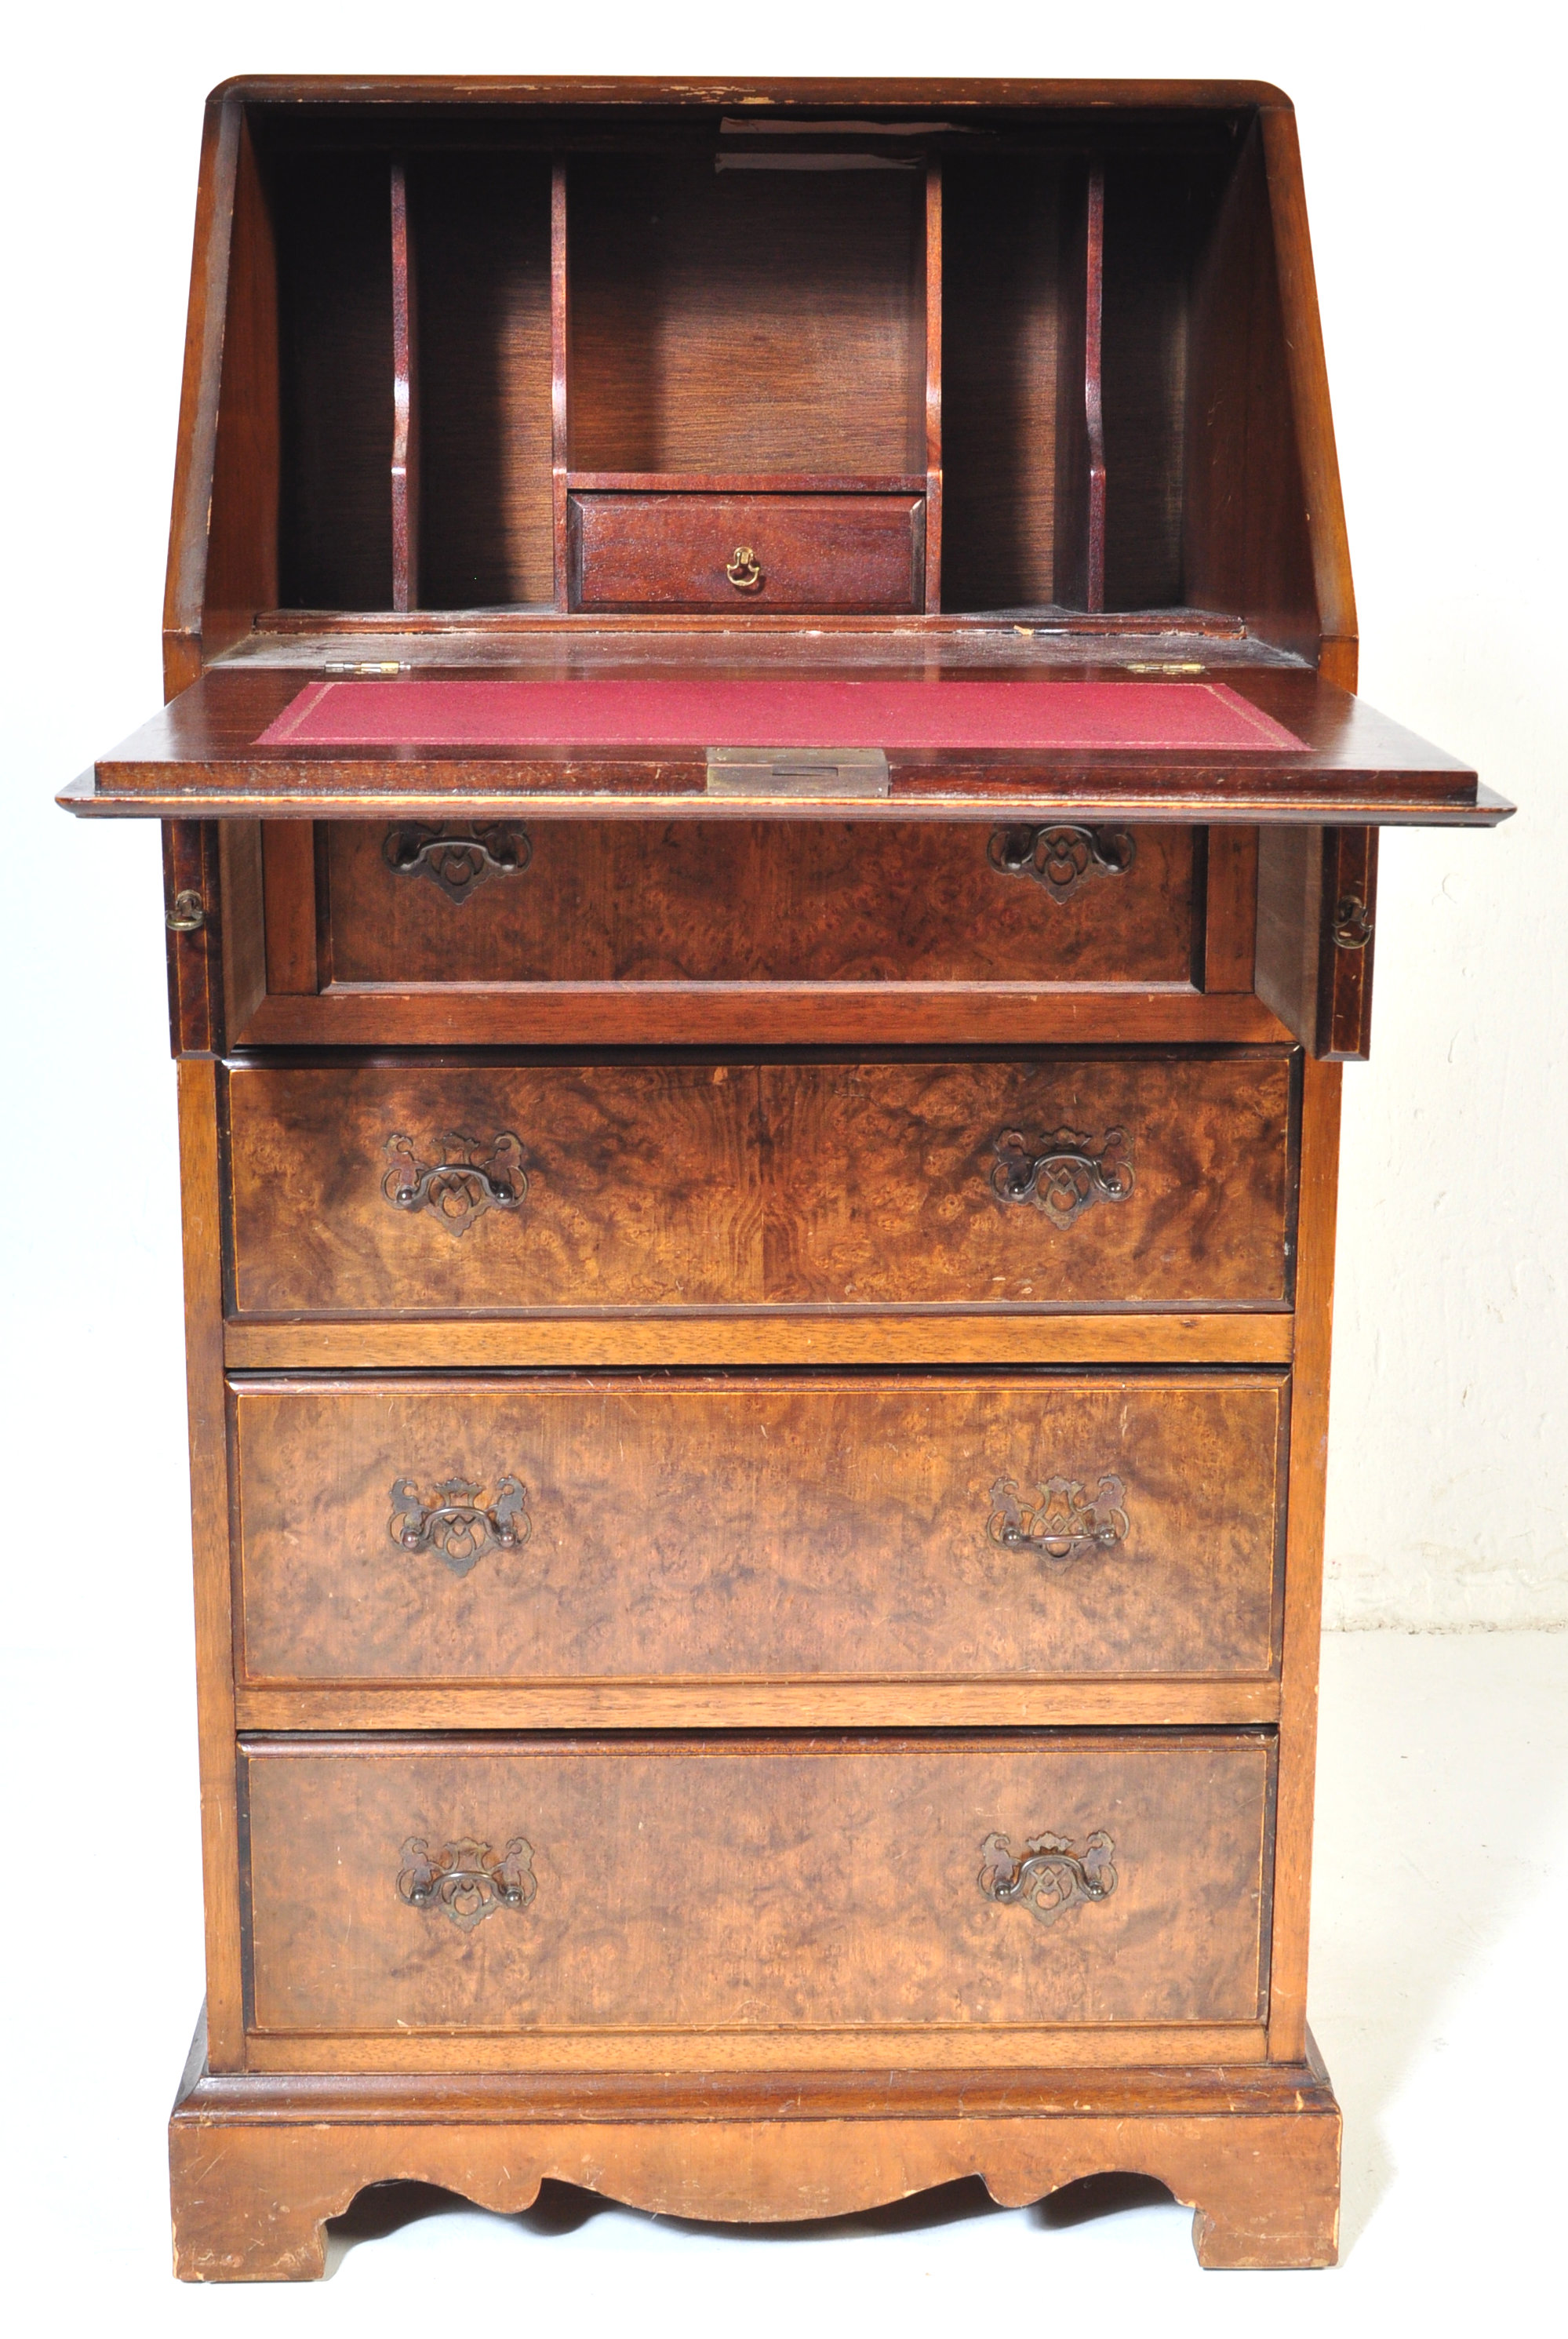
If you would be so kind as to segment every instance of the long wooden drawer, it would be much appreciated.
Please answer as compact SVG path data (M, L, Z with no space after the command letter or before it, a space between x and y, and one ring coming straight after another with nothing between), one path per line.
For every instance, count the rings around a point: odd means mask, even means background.
M922 600L925 498L918 495L732 494L573 492L567 503L571 606L587 610L656 610L912 613Z
M239 1502L242 1681L247 1683L996 1680L1030 1676L1268 1675L1275 1663L1288 1385L1283 1373L1031 1374L634 1376L629 1374L232 1383Z
M838 823L528 823L524 811L517 820L478 828L459 823L323 823L309 854L291 836L266 860L267 918L281 962L293 924L323 925L322 948L334 992L347 989L638 983L1190 985L1195 982L1200 832L1171 825L1119 830L908 823L880 828Z
M587 1313L650 1308L990 1307L1019 1309L1285 1308L1291 1301L1296 1107L1292 1056L1266 1050L1218 1055L1044 1057L1015 1061L486 1063L234 1066L227 1081L232 1207L232 1307L235 1314Z
M1105 2049L1134 2060L1169 2053L1238 2054L1265 2012L1274 1749L1262 1732L790 1740L250 1740L242 1744L242 1793L249 1846L249 1995L257 2035L340 2038L370 2068L429 2061L720 2068L726 2060L819 2067L843 2046L918 2062L1081 2057L1097 2027L1135 2026Z

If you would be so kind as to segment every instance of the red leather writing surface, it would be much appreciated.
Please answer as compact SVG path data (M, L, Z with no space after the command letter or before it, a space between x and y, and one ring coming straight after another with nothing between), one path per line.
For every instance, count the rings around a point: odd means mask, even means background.
M998 680L586 679L556 682L409 679L312 683L298 695L256 742L264 746L361 747L704 746L1178 752L1300 752L1303 742L1223 684Z

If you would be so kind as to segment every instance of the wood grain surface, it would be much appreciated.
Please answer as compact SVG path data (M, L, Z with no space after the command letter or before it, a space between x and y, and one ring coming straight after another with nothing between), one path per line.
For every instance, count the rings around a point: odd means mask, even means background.
M1245 2070L893 2073L848 2080L833 2075L636 2079L576 2074L565 2087L547 2077L215 2079L190 2071L170 2127L177 2275L191 2281L315 2279L325 2270L325 2220L346 2210L360 2187L393 2179L436 2185L498 2212L516 2214L532 2205L545 2178L579 2185L660 2216L778 2221L846 2215L977 2174L998 2204L1019 2206L1111 2168L1151 2175L1193 2208L1193 2242L1203 2266L1257 2269L1332 2265L1336 2250L1340 2118L1320 2063Z
M808 2066L810 2031L901 2025L973 2026L1256 2021L1264 2009L1265 1875L1274 1756L1263 1735L1072 1739L511 1742L245 1741L242 1751L250 1849L252 2026L259 2031L398 2034L452 2029L515 2035L556 2031L795 2029ZM1107 1898L1066 1909L1051 1924L984 1896L978 1880L986 1835L1085 1837L1102 1829L1114 1839L1117 1883ZM407 1840L424 1838L433 1853L465 1837L502 1848L518 1835L530 1846L537 1892L524 1910L499 1909L466 1931L441 1909L411 1907L397 1889Z
M1018 1062L604 1063L567 1067L234 1066L228 1074L236 1313L524 1312L544 1308L997 1304L1019 1308L1285 1307L1290 1297L1292 1058L1283 1051L1204 1057L1050 1058ZM408 1134L422 1164L449 1159L448 1132L486 1153L498 1136L516 1137L529 1183L519 1209L490 1209L458 1234L430 1211L403 1212L386 1199L390 1139ZM1069 1227L998 1195L998 1139L1018 1131L1031 1146L1066 1127L1097 1149L1120 1129L1135 1181L1124 1200L1096 1200Z
M823 1303L948 1303L990 1299L1016 1306L1287 1305L1293 1078L1288 1057L1259 1051L1257 1055L1060 1059L1032 1062L767 1067L763 1082L769 1151L764 1267L768 1295ZM1029 1147L1065 1127L1100 1145L1110 1130L1125 1130L1135 1184L1124 1202L1095 1201L1070 1228L1050 1226L1036 1207L999 1202L987 1172L1000 1131L1020 1130Z
M248 1318L225 1327L225 1360L234 1371L520 1369L557 1367L952 1366L976 1365L1279 1365L1290 1363L1296 1343L1292 1313L1025 1313L992 1310L793 1312L701 1311L622 1316Z
M334 822L325 825L333 985L486 985L582 982L1012 982L1187 985L1194 980L1195 833L1178 826L1139 829L1130 868L1113 875L1090 870L1060 901L1034 878L998 868L990 856L996 825L708 824L570 824L530 830L528 868L485 881L462 903L388 865L385 824ZM268 932L298 891L315 916L314 870L301 867L292 890L268 863Z
M410 210L420 281L421 603L430 610L549 602L552 589L550 174L547 159L535 154L471 153L424 153L410 173Z
M572 311L568 378L572 468L596 470L736 473L787 470L883 474L924 469L923 172L818 174L715 171L711 151L695 156L580 154L568 161L567 194Z
M1285 1385L1278 1376L904 1376L901 1377L681 1376L233 1385L246 1681L502 1683L515 1680L1185 1674L1267 1673L1272 1666L1283 1496ZM433 1508L443 1483L468 1480L488 1505L507 1475L527 1486L527 1540L450 1564L439 1550L399 1547L390 1489L408 1479ZM1001 1480L1027 1511L1054 1475L1080 1485L1080 1504L1122 1511L1120 1539L1060 1562L996 1539Z

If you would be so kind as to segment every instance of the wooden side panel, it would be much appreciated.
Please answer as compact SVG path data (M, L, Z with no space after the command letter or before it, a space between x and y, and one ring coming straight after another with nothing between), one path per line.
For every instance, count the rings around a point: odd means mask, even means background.
M454 2028L509 2034L525 2058L530 2036L794 2029L808 2068L812 2032L911 2025L973 2028L980 2059L988 2029L1060 2024L1254 2022L1261 2011L1273 1753L1265 1738L1171 1735L1163 1739L725 1742L247 1742L253 2026L257 2031L418 2035ZM1044 1921L981 1890L987 1838L1058 1835L1082 1848L1099 1831L1114 1842L1115 1888ZM398 1886L423 1844L435 1860L468 1838L498 1860L520 1838L536 1889L523 1908L500 1908L466 1928L439 1906L412 1906Z
M1263 831L1259 855L1257 986L1258 995L1316 1056L1333 1061L1362 1059L1369 1052L1378 832L1375 829L1300 828Z
M240 1926L240 1837L237 1802L229 1486L222 1357L222 1211L215 1066L210 1060L185 1061L179 1065L179 1104L202 1851L206 1934L208 2062L215 2072L243 2068L243 2026Z
M232 234L242 112L237 101L230 97L208 102L203 124L163 612L165 699L172 698L197 679L202 670L203 609L207 596L207 567Z
M1288 1306L1293 1137L1289 1057L1265 1053L1180 1061L1112 1058L967 1063L658 1064L566 1068L235 1068L229 1076L238 1313L423 1312L772 1306L1254 1307ZM1083 1208L1064 1226L1033 1200L1004 1199L1004 1156L1057 1150L1062 1131L1089 1150ZM491 1186L515 1196L519 1166L528 1183L520 1201L497 1204L463 1164L498 1164ZM399 1185L419 1197L411 1208L396 1204Z
M1286 1579L1284 1663L1281 1685L1279 1824L1274 1883L1276 1928L1269 2046L1271 2059L1288 2062L1304 2053L1321 1617L1324 1516L1333 1306L1341 1088L1340 1067L1307 1060L1305 1069L1301 1170L1302 1199Z
M224 1047L222 893L221 873L219 823L165 820L162 824L165 917L186 914L189 904L175 905L182 895L193 895L203 923L192 931L165 930L172 1051L176 1057L213 1055Z
M202 634L206 658L250 632L256 613L278 604L278 527L280 469L280 405L277 270L270 207L248 126L241 123L236 157L233 209Z
M501 1682L540 1679L1267 1674L1273 1665L1276 1543L1283 1517L1286 1388L1281 1377L677 1377L235 1385L247 1681ZM442 1522L439 1507L455 1501L482 1515ZM490 1521L507 1478L523 1491Z
M1325 933L1319 957L1316 1054L1335 1061L1363 1059L1370 1053L1371 1018L1379 831L1375 828L1336 829L1326 832L1323 894Z
M1040 879L996 866L993 826L803 824L791 830L764 824L537 824L523 829L515 872L491 872L458 900L420 870L405 874L390 864L385 824L334 823L328 828L333 976L336 985L630 982L997 982L1180 984L1192 982L1196 838L1191 829L1153 826L1134 832L1132 865L1116 875L1087 874L1060 901ZM270 840L297 834L293 824L269 824L269 920L314 921L315 879L301 847L286 875ZM275 991L315 986L278 981ZM1251 988L1251 946L1242 983Z
M1255 126L1245 144L1195 275L1188 349L1188 438L1184 531L1185 591L1191 607L1239 612L1257 634L1316 662L1322 631L1271 216L1263 133Z
M1357 621L1295 113L1287 106L1265 106L1259 117L1267 181L1296 446L1306 501L1319 631L1318 659L1325 676L1352 692L1356 686Z

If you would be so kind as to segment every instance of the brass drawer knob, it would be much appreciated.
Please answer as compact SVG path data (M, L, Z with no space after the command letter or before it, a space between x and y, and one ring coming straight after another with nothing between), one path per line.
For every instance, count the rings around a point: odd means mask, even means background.
M1354 952L1366 949L1373 938L1374 920L1364 900L1355 894L1340 897L1336 906L1332 930L1334 943L1338 949Z
M390 1490L393 1507L390 1525L391 1539L399 1549L409 1553L434 1552L459 1578L464 1577L488 1551L519 1549L532 1533L526 1486L509 1473L498 1479L495 1501L487 1506L480 1502L482 1488L478 1483L453 1480L436 1485L428 1502L409 1477L395 1481Z
M1049 1923L1076 1905L1108 1899L1117 1887L1113 1841L1101 1830L1088 1836L1081 1854L1075 1853L1069 1841L1050 1833L1027 1841L1024 1856L1014 1858L1008 1835L992 1831L982 1841L979 1886L985 1898L1005 1904L1021 1903L1042 1923Z
M1130 1525L1123 1504L1127 1487L1119 1476L1106 1473L1100 1477L1097 1496L1087 1501L1084 1483L1056 1475L1035 1487L1036 1502L1027 1506L1020 1502L1018 1482L1011 1476L998 1478L991 1491L991 1510L986 1525L990 1539L1006 1548L1027 1548L1061 1568L1125 1540Z
M733 587L739 592L753 593L761 589L764 575L756 561L752 547L737 547L726 566L725 573Z
M459 1928L468 1931L501 1909L521 1911L531 1902L538 1888L532 1869L533 1848L522 1836L514 1836L498 1857L488 1843L473 1839L457 1840L432 1857L426 1838L409 1839L402 1845L397 1886L399 1896L409 1906L422 1910L440 1910Z
M992 1141L997 1161L991 1172L992 1189L1005 1204L1033 1203L1051 1223L1065 1229L1096 1201L1124 1202L1136 1183L1124 1129L1108 1130L1097 1147L1091 1136L1063 1127L1027 1143L1021 1130L1003 1131Z
M169 932L176 933L192 933L202 928L205 923L205 908L201 893L193 890L182 890L176 893L173 906L166 913L165 924Z
M522 1164L522 1145L512 1132L498 1132L486 1153L478 1140L452 1131L439 1140L437 1160L423 1163L418 1157L412 1138L396 1133L386 1140L385 1150L392 1161L380 1182L383 1198L391 1207L409 1214L428 1214L449 1232L461 1236L488 1209L518 1209L527 1197L529 1183Z

